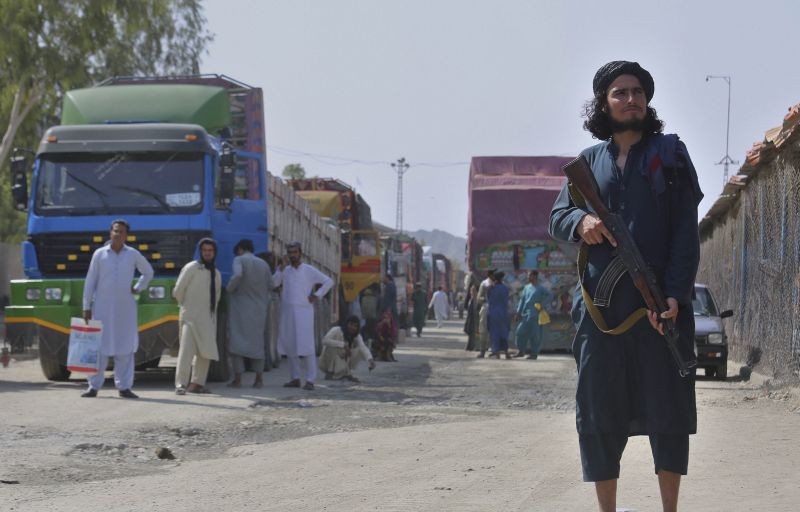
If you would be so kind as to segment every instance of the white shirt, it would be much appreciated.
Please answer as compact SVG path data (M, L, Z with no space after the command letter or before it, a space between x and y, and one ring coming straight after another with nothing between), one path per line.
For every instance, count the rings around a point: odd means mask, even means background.
M277 288L283 284L283 290L281 295L283 304L296 306L301 305L310 306L308 298L312 293L316 284L321 284L321 287L314 293L318 298L322 298L333 286L333 281L327 276L313 266L302 263L297 267L287 266L281 271L279 268L273 276L273 286Z
M107 356L133 354L138 348L138 334L137 307L131 287L137 269L141 275L133 288L138 293L146 289L154 274L153 268L139 251L126 245L117 254L109 244L94 251L85 282L83 297L83 310L92 310L92 318L103 322L101 353Z

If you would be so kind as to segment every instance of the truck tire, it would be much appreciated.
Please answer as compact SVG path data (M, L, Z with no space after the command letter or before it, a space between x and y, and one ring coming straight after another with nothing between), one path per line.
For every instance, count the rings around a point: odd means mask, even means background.
M719 380L726 380L727 376L727 364L723 364L723 365L718 366L716 370L716 379Z
M217 333L216 337L219 359L218 361L212 361L209 368L208 381L213 382L223 382L229 380L230 374L228 360L228 313L219 308L217 319Z
M50 353L45 344L40 344L39 349L39 357L40 365L44 375L48 380L55 381L66 381L70 378L71 372L59 361L58 354L54 354Z

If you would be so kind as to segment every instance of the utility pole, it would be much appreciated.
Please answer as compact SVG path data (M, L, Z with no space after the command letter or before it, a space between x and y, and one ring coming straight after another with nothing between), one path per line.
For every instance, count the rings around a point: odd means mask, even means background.
M738 164L739 162L732 159L729 154L729 144L730 122L731 87L731 76L725 76L707 75L706 78L706 83L711 79L722 79L727 83L728 89L727 119L726 138L726 151L725 155L716 165L724 165L723 188L727 184L729 176L728 169L729 164Z
M406 161L404 157L400 157L395 163L391 163L391 165L395 170L397 174L397 194L396 217L396 231L401 234L403 233L403 176L410 166Z

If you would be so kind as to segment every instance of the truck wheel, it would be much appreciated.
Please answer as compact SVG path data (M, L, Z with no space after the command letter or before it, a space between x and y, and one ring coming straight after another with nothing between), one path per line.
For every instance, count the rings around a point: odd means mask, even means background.
M228 361L228 316L227 311L222 311L220 307L218 311L217 324L217 333L216 337L219 359L218 361L211 361L208 376L208 380L212 382L220 382L227 381L230 376Z
M716 370L716 379L719 380L726 380L727 376L727 364L723 364L723 365L717 367Z
M706 367L704 368L705 376L708 378L714 377L717 370L713 367Z
M46 344L40 344L39 349L39 361L44 375L48 380L55 381L67 381L71 374L65 365L61 364L57 354L53 354L48 351Z

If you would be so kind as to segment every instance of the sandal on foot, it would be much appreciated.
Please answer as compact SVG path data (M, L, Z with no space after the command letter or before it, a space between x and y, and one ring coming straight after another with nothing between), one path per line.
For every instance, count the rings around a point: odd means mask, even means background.
M306 383L303 387L304 390L314 390L315 388L314 383L312 382L306 382Z

